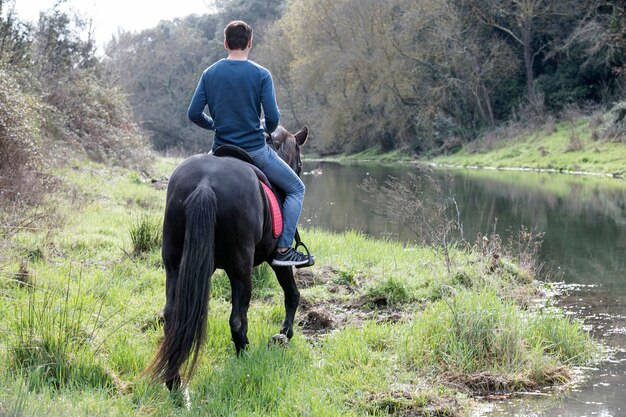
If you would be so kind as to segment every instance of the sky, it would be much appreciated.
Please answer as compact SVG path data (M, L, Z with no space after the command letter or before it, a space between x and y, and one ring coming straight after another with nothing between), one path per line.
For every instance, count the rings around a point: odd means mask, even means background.
M81 16L93 19L96 43L101 47L110 40L113 35L117 34L119 28L129 31L137 31L156 26L160 20L171 20L178 17L182 17L192 14L202 14L211 12L212 0L67 0L64 10L70 10L77 11ZM16 0L15 5L16 12L21 20L37 22L40 11L47 10L54 4L55 0Z

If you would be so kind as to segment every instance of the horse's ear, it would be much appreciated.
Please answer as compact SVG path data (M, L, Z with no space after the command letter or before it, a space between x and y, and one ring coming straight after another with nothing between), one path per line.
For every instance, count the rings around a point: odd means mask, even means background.
M305 125L301 130L294 134L294 138L295 137L298 144L300 146L304 145L308 138L308 129Z

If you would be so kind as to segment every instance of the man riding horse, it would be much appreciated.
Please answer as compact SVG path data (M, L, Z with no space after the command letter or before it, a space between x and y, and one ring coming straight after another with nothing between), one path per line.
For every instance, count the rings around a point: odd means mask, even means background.
M247 151L257 167L259 167L271 182L286 194L282 207L283 215L283 228L271 265L288 266L307 266L310 258L292 247L298 220L301 213L305 190L304 184L297 175L284 161L280 159L273 148L266 143L266 134L270 134L278 127L280 114L277 106L271 72L247 58L252 47L252 28L243 21L232 21L224 28L224 46L228 52L228 57L217 61L203 72L191 101L188 111L188 118L200 127L215 131L212 151L223 145L235 145ZM265 117L265 126L261 122L261 109ZM210 116L204 113L204 106L208 106Z
M184 381L192 377L200 350L205 340L211 277L217 267L225 271L231 284L232 306L229 324L237 355L248 346L248 323L247 314L252 294L252 273L254 266L269 261L284 292L285 315L277 340L290 339L293 335L295 316L300 297L294 278L293 267L311 266L314 262L313 256L305 255L290 247L294 238L308 251L298 237L296 226L301 210L304 187L298 176L301 169L300 148L307 140L309 130L305 127L293 135L277 125L279 118L270 71L246 59L251 48L252 30L243 22L232 22L226 27L224 45L228 51L228 58L219 61L204 71L192 100L188 113L190 118L203 128L215 130L214 153L194 155L184 160L173 172L168 183L163 228L162 256L166 274L166 301L164 311L164 336L145 374L164 382L172 390L179 389ZM286 193L284 205L284 226L280 235L280 224L272 222L277 209L267 191L264 176ZM225 148L233 156L233 144L247 151L256 166L233 157L219 157ZM261 110L265 113L265 128L261 122ZM271 147L266 144L266 137L270 132ZM202 110L208 105L211 118Z

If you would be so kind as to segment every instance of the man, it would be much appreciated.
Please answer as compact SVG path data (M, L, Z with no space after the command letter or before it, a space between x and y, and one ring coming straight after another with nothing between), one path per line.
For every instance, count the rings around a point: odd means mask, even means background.
M283 207L283 230L277 244L277 249L272 261L272 265L288 266L298 266L308 264L308 257L291 247L301 212L305 189L304 185L300 179L266 142L265 131L269 134L277 128L280 116L276 101L272 77L267 69L248 59L249 53L252 47L252 28L243 21L232 21L224 28L224 46L228 53L228 57L217 61L203 72L188 109L188 116L191 121L203 128L216 131L212 147L213 152L221 145L228 144L239 146L248 152L256 165L263 171L270 181L284 191L286 195ZM261 109L265 118L265 128L261 122ZM204 113L204 106L208 106L210 116Z

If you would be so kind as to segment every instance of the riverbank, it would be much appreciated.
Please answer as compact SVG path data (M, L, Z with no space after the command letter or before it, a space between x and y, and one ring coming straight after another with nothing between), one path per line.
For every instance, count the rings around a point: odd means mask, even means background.
M437 156L429 161L438 165L474 168L526 170L580 174L591 174L623 178L626 168L626 143L600 139L597 132L593 127L593 120L581 119L573 123L551 124L538 129L510 136L498 137L497 133L491 134L476 142L465 146L459 151L453 154Z
M57 204L60 222L38 230L24 230L12 240L11 257L1 266L4 307L0 312L3 322L0 409L10 415L299 415L467 415L476 404L476 396L504 393L566 383L574 366L590 362L595 354L595 345L579 323L554 310L545 298L548 287L535 281L536 270L520 263L521 255L492 237L474 249L455 248L451 273L433 249L372 239L355 232L336 234L313 229L302 231L309 247L316 253L317 266L299 271L297 279L302 295L296 334L289 347L267 346L268 339L277 331L284 315L282 293L268 266L256 269L249 327L251 344L247 356L235 358L228 325L230 291L227 278L220 271L214 276L206 346L201 355L198 372L190 384L191 410L181 409L165 389L138 378L154 350L163 329L158 316L164 301L164 274L160 260L158 232L163 211L164 183L143 181L135 172L82 163L58 172L70 197ZM162 177L170 172L175 162L163 159L156 165Z
M601 139L599 115L591 117L581 117L569 122L556 123L551 121L536 129L502 129L486 134L482 138L467 144L457 150L441 149L425 158L413 158L407 152L398 151L380 153L373 149L350 155L343 155L322 159L341 163L358 162L373 162L387 164L424 163L441 167L517 171L528 171L611 177L623 179L626 172L626 143L611 139Z

